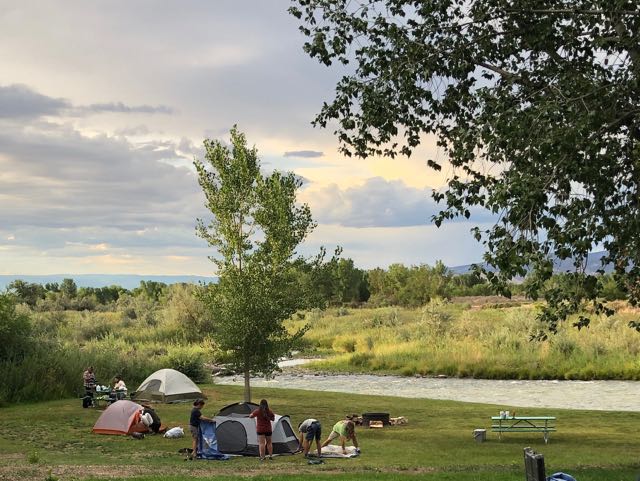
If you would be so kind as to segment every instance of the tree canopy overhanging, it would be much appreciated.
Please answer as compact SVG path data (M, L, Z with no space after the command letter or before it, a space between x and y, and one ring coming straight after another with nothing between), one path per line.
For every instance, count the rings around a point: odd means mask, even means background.
M535 2L528 0L294 0L289 12L302 21L300 29L308 39L303 50L328 66L338 62L348 71L336 85L335 98L323 105L313 124L323 127L334 124L343 154L363 157L411 155L428 135L435 135L440 150L454 169L446 191L432 194L444 207L433 219L437 225L448 219L470 216L470 208L480 206L492 212L497 220L492 229L472 229L473 235L485 245L486 274L498 290L508 295L506 280L529 274L528 294L534 298L543 294L548 302L542 316L554 330L557 321L576 311L585 298L593 302L596 312L608 311L598 300L600 287L597 277L585 272L587 257L593 250L607 250L602 264L612 267L617 282L633 305L640 301L640 119L640 4L635 0L551 0ZM575 271L569 288L542 289L553 272L553 259L574 259ZM429 158L428 166L440 171L442 162ZM588 325L588 319L581 318L577 326Z

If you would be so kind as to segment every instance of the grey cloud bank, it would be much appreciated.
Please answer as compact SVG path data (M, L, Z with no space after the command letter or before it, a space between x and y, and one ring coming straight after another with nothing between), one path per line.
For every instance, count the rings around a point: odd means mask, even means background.
M23 120L29 118L35 118L47 115L57 115L60 111L71 107L71 105L67 100L58 98L52 98L38 93L26 86L14 84L15 85L0 86L0 118L11 118Z

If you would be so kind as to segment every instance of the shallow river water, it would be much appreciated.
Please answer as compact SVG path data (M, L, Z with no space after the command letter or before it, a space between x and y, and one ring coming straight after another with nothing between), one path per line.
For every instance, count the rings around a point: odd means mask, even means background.
M640 411L640 381L539 381L493 380L444 378L421 378L367 375L331 375L293 374L284 372L269 380L258 378L252 379L252 386L341 392L374 395L385 395L414 398L424 398L495 404L503 407L539 407L577 409L623 411ZM241 377L216 377L215 383L242 385L243 381Z

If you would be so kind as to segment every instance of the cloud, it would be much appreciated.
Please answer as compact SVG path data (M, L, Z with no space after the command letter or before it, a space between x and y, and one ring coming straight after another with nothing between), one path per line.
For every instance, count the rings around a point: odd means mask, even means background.
M93 103L87 106L75 106L68 100L61 98L54 98L40 93L26 85L20 84L14 84L6 86L0 86L0 119L34 119L45 116L72 116L78 114L118 113L129 114L135 113L150 114L174 114L174 109L164 105L153 106L149 105L138 105L130 106L120 102Z
M67 242L81 242L93 245L107 245L115 248L145 243L149 246L186 244L176 233L184 231L186 237L193 237L196 218L206 215L202 195L194 172L190 167L175 165L186 160L175 151L175 145L167 141L149 142L140 146L129 142L120 137L100 136L88 137L70 127L50 124L33 124L26 128L6 122L0 132L0 209L2 228L24 244L43 248L64 247ZM136 231L157 233L141 237Z
M121 102L109 102L107 103L97 103L79 107L78 110L87 112L98 113L106 112L125 113L144 113L153 114L157 113L166 114L173 114L175 110L170 107L162 105L156 106L145 105L129 106Z
M316 218L322 223L353 227L392 227L426 225L431 215L436 212L435 205L429 198L429 191L407 187L402 181L388 181L378 177L366 180L362 185L342 189L335 184L319 189L315 189L306 196Z
M316 158L324 156L323 152L308 150L301 150L299 151L288 151L284 153L284 157L290 157L311 158Z
M145 125L141 124L142 125L124 127L115 129L114 134L120 136L131 137L150 134L151 132L149 128Z
M308 202L316 219L321 223L360 228L373 227L396 227L423 226L431 223L431 217L444 208L431 198L431 188L419 189L408 186L401 180L388 181L380 177L374 177L367 180L361 185L341 189L337 184L306 190L303 195L304 201ZM476 209L472 221L481 222L489 222L492 218L485 210Z
M424 186L442 184L419 174L423 165L419 155L413 156L409 168L398 159L344 159L337 155L337 142L331 129L315 129L309 124L325 102L333 98L342 67L328 69L310 59L303 49L297 21L287 14L288 0L246 0L242 2L165 2L162 9L152 2L75 2L71 8L53 0L14 3L0 19L4 42L0 42L0 66L6 86L0 86L0 248L3 254L0 269L27 272L59 271L96 272L103 270L151 273L204 273L212 269L205 256L213 250L193 234L196 217L209 218L191 163L194 157L203 159L202 137L228 139L229 128L236 123L258 149L266 170L293 170L305 180L301 195L321 223L317 230L349 247L352 258L384 266L390 260L423 259L424 249L411 246L417 243L443 248L430 242L443 231L429 227L429 217L438 210Z
M358 267L368 269L378 267L385 268L394 263L402 263L406 265L417 265L423 263L434 265L438 259L450 267L482 261L483 246L474 240L469 231L475 223L467 221L443 225L440 229L430 225L398 227L391 228L373 227L358 228L333 225L319 225L306 242L303 249L305 254L311 255L321 246L325 246L330 253L336 244L343 248L342 257L354 259ZM479 224L486 228L490 224Z
M15 85L0 86L0 118L14 118L18 119L35 118L47 115L58 115L62 110L70 108L71 104L66 99L55 98L49 97L36 92L25 85L13 84Z

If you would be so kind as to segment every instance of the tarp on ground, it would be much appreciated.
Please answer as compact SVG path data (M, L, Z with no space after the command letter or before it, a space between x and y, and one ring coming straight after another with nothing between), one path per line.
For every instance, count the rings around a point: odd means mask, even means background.
M351 446L346 447L347 454L343 454L341 446L331 444L321 448L322 458L353 458L359 456L359 453L357 452L355 447ZM317 457L316 450L312 447L309 452L309 455Z
M197 447L198 452L197 459L218 460L228 460L229 456L220 452L218 449L218 444L216 434L216 427L215 423L211 422L202 421L200 425Z

